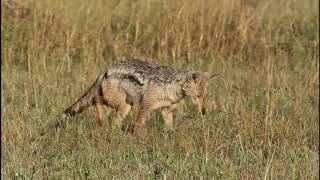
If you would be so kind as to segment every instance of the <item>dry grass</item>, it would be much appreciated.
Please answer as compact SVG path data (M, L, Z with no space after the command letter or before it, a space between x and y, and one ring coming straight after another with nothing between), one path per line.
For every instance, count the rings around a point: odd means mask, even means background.
M29 15L9 10L2 2L1 45L1 177L8 178L80 178L151 179L155 178L182 179L272 179L318 179L319 114L319 22L318 1L271 0L267 1L209 0L193 1L189 0L167 1L148 0L134 1L110 1L68 0L35 1L26 6L31 9ZM153 114L146 128L149 133L142 141L138 141L128 133L122 131L109 133L107 126L102 128L96 123L94 111L91 109L75 117L65 130L51 132L40 136L42 129L55 120L63 110L84 92L104 69L120 60L133 57L143 57L152 59L161 64L169 65L179 68L187 68L220 73L221 77L210 85L210 111L202 120L198 118L193 107L187 103L185 110L177 113L175 119L176 132L171 134L163 131L163 123L158 113ZM126 122L126 126L131 125L136 113L132 113ZM107 111L110 115L105 120L112 120L111 111ZM23 4L29 4L23 1L18 1Z

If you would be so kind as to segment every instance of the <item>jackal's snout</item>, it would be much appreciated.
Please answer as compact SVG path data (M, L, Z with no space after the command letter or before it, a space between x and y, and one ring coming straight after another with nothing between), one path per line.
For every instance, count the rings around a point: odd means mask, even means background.
M194 72L190 77L185 89L186 90L186 94L192 97L192 102L196 107L197 105L198 113L204 115L206 114L206 110L208 93L209 80L213 79L217 76L219 75L215 74L211 74L207 72L202 73L200 72Z
M203 107L201 110L201 114L204 115L206 114L206 108Z

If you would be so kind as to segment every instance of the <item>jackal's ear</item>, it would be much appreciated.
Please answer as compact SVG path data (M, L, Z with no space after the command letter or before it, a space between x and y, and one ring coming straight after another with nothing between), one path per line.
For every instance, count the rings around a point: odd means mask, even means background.
M191 80L195 82L201 81L200 80L201 78L201 74L198 72L193 72L193 74L192 72L188 78L189 81L191 81Z
M204 72L205 76L210 80L214 79L218 76L220 75L218 74L214 74L213 72L213 74L208 72Z

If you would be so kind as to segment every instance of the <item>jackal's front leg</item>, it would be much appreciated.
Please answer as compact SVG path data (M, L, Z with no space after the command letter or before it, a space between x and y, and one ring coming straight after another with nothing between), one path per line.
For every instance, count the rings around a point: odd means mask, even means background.
M116 117L112 122L112 129L115 129L120 127L122 123L122 121L126 118L128 114L131 110L132 106L126 103L123 103L122 105L117 108L117 112Z
M138 134L141 129L145 124L145 123L148 118L150 113L155 110L162 107L168 107L170 104L170 102L164 101L156 101L158 102L150 101L146 101L148 102L143 102L138 113L137 119L136 120L133 131L134 134Z
M134 125L133 133L137 135L137 133L138 135L141 129L145 124L147 118L150 112L150 110L142 109L140 109L138 113L137 118Z
M162 113L162 116L164 120L165 127L169 130L174 131L173 122L173 112L175 112L178 108L182 106L184 102L182 101L179 102L168 107L163 109L161 113Z
M165 126L167 130L174 131L173 124L173 112L171 111L166 110L168 109L164 109L163 111L162 109L162 113L161 111L163 117Z

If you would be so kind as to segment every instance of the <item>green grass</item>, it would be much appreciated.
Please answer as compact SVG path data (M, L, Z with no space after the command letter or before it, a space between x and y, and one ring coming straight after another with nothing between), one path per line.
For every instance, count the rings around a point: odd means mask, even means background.
M207 1L148 1L94 1L84 0L52 1L35 1L31 7L31 14L24 18L12 17L2 4L1 44L1 177L8 179L30 178L85 179L261 179L319 179L319 174L319 33L319 22L318 1L275 1L243 1L232 0L220 1L215 0ZM174 124L177 131L170 133L165 131L162 118L158 112L153 113L145 128L146 136L139 140L126 131L109 131L109 124L113 114L110 109L106 109L105 127L99 127L96 118L95 110L91 108L71 119L66 128L57 131L53 129L44 135L40 133L51 123L55 122L64 109L80 97L93 82L100 72L124 58L140 57L152 59L161 64L183 69L192 69L219 73L220 77L211 82L208 100L208 112L203 119L199 118L195 109L189 102L176 114ZM132 126L137 110L136 106L124 123L125 127Z

